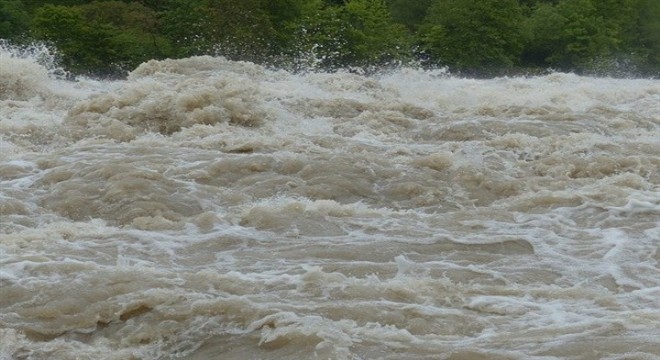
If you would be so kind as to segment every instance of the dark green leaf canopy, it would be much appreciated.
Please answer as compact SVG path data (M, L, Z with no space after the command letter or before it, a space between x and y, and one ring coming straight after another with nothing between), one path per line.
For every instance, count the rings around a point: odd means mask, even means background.
M146 60L210 54L294 70L311 69L333 70L345 67L375 69L396 65L447 66L453 71L478 75L490 75L543 70L549 68L587 73L656 76L660 75L660 1L653 0L292 0L4 0L0 4L0 39L17 43L44 41L55 46L64 66L73 72L101 75L122 75Z

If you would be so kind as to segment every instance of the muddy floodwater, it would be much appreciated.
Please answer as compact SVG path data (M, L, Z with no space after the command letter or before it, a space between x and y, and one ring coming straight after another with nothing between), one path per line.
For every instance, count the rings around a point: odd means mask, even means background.
M144 62L124 80L63 79L37 56L2 48L0 58L0 359L392 359L660 359L660 80L594 78L565 73L479 80L456 77L444 72L402 69L371 75L313 72L296 74L213 57Z

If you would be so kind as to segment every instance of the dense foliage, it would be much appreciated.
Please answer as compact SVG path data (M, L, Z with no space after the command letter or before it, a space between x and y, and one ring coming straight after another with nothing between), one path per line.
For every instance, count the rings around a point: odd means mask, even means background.
M552 69L597 74L614 74L656 76L660 75L660 0L279 0L43 0L1 0L0 5L0 38L19 44L40 41L55 45L63 63L71 72L101 75L121 75L146 60L209 54L292 69L378 68L410 63L426 66L446 66L455 72L486 75Z

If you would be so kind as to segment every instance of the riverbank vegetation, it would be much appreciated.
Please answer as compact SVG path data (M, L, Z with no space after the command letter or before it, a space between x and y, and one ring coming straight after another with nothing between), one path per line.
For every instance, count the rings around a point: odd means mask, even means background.
M95 0L3 0L0 4L0 38L17 45L44 42L56 48L62 66L72 73L102 76L121 76L146 60L204 55L218 55L293 70L317 69L330 71L342 68L369 70L401 65L448 68L455 73L477 76L488 76L543 71L550 69L598 75L625 76L660 76L660 0L276 0Z

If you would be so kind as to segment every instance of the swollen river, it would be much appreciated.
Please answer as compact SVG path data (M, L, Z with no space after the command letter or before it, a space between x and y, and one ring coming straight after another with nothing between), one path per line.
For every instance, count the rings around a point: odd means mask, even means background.
M406 69L368 76L345 72L296 74L210 57L145 62L122 81L64 80L36 61L38 56L0 50L0 359L394 359L660 359L660 80L594 78L565 74L480 80L453 77L441 71Z

